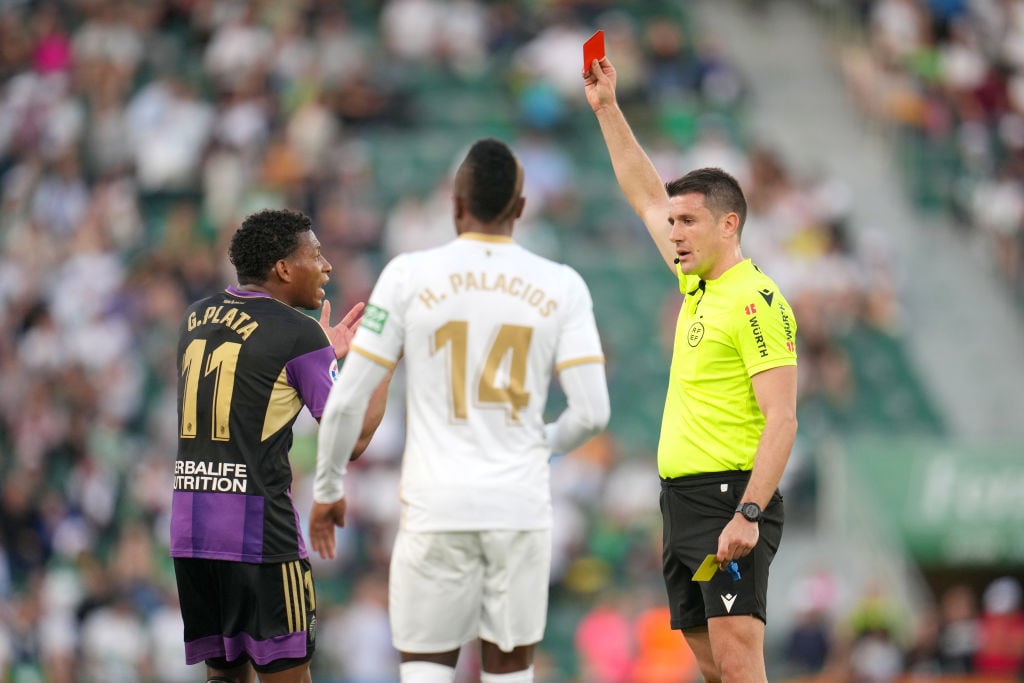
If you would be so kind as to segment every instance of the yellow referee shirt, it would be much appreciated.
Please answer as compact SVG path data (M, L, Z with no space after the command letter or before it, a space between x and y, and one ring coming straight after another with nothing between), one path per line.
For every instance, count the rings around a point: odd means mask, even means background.
M658 464L661 477L670 478L708 472L752 469L756 451L765 422L753 392L751 376L774 367L796 364L796 322L790 306L772 280L746 258L712 281L703 281L695 276L680 274L680 289L686 295L677 322L672 362L658 450Z

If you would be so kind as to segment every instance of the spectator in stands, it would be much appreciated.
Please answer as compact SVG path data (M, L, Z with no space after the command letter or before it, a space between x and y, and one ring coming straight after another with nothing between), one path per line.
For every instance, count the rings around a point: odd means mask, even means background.
M347 604L337 615L321 623L321 638L333 644L324 655L334 661L338 669L344 672L342 683L398 683L399 658L391 643L391 636L387 608L388 597L387 582L383 574L368 573L355 580L354 592Z
M977 609L977 601L974 591L966 584L956 584L945 590L940 597L939 613L938 654L942 672L950 674L968 674L974 672L974 660L979 644L979 623Z
M1014 577L1006 576L994 580L986 587L982 596L982 610L978 623L978 640L974 660L975 671L981 675L1015 677L1024 672L1024 608L1022 604L1022 588L1019 580Z
M574 643L580 662L581 673L585 680L595 683L627 683L632 669L636 647L632 631L632 616L628 596L611 590L599 595L594 604L581 618L576 628Z
M794 606L795 621L784 641L783 654L787 669L794 676L812 676L822 673L833 654L833 612L839 597L839 586L834 573L821 569L795 579L790 589L790 599Z

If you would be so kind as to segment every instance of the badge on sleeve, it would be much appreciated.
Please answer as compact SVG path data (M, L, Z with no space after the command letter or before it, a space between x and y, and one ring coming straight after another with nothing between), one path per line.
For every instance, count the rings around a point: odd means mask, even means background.
M373 304L368 304L364 311L360 327L364 327L373 332L379 334L383 331L385 325L389 314L387 310L379 307Z

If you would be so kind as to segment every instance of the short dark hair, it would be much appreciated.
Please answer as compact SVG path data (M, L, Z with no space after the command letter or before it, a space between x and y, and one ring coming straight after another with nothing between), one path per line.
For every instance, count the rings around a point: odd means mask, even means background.
M229 250L229 258L236 271L239 284L257 284L265 282L270 271L276 262L293 254L297 248L299 234L313 229L311 219L302 212L286 209L265 209L246 216L232 238Z
M501 217L502 213L508 210L515 199L518 170L518 162L509 147L498 139L486 138L477 141L470 149L462 165L462 172L466 174L466 183L465 187L467 208L470 214L482 222L490 222Z
M694 193L703 195L705 205L716 218L728 212L735 212L739 219L737 234L741 233L747 214L747 204L742 189L735 178L720 168L708 167L694 170L675 180L669 182L665 185L669 198Z

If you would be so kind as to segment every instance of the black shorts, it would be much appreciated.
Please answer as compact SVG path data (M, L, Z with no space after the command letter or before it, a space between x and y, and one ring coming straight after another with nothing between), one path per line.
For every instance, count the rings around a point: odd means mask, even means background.
M315 593L308 558L288 562L259 564L188 558L174 558L174 567L184 628L186 660L189 665L204 661L208 666L218 669L228 669L250 661L257 672L272 673L286 670L309 662L315 649L316 621Z
M663 571L669 601L672 629L687 629L705 625L710 617L750 615L766 621L766 599L769 568L781 541L784 518L782 494L776 491L764 512L758 541L751 553L737 561L741 579L735 580L728 572L718 571L709 582L694 582L691 577L708 555L717 553L719 535L733 517L750 475L746 470L694 475L662 481L660 500L663 522Z

